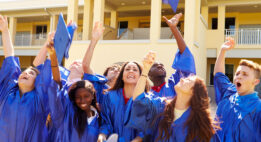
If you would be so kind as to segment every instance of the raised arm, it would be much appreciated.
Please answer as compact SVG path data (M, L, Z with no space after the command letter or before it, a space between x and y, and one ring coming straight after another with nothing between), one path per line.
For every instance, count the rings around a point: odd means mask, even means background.
M230 38L225 39L227 40L222 46L219 54L216 61L214 69L214 77L216 73L220 72L224 74L225 74L225 55L226 51L227 51L234 48L234 39L229 37Z
M35 58L33 62L33 64L35 67L41 65L39 64L43 64L46 59L47 53L48 52L47 49L49 45L50 42L52 42L55 34L55 32L50 32L48 35L48 37L45 43L44 44L44 45L40 50L36 57Z
M177 42L178 47L181 54L183 53L186 47L186 46L185 42L180 32L177 27L178 24L181 17L182 17L182 13L178 13L180 14L177 14L170 19L167 19L164 15L163 18L170 28Z
M134 90L134 92L132 98L134 100L141 94L144 92L146 84L146 80L147 80L148 73L155 60L156 55L155 52L150 51L145 57L143 61L143 68L142 73L138 81Z
M14 56L14 51L12 42L8 28L8 21L6 16L2 17L4 16L0 15L0 30L2 33L2 35L3 47L5 59L6 58L10 56Z
M103 23L97 22L96 21L94 28L92 32L92 37L91 42L86 52L82 62L83 69L84 73L90 74L94 74L94 73L91 68L90 66L94 50L95 47L97 43L103 34L104 30L104 28L102 24Z
M51 60L51 67L53 76L53 80L58 84L60 85L60 89L62 87L60 73L59 69L58 62L55 49L54 50L54 46L53 41L50 41L47 46L47 50L49 54L49 56Z

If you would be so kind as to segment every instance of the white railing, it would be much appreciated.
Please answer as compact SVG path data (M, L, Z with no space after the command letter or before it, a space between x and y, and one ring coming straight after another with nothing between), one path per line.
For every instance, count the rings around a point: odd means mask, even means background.
M236 30L234 29L226 29L225 32L225 36L228 37L232 37L234 38L236 43L239 44L257 45L261 44L261 29L257 28L245 28L243 29Z
M0 46L2 46L2 35L0 35Z
M17 33L15 37L15 44L13 45L18 46L38 46L43 45L47 38L47 35L45 34L35 34L21 33Z

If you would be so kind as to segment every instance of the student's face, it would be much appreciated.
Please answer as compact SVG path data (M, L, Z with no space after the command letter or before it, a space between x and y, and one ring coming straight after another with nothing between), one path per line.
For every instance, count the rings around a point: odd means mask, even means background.
M113 80L113 79L117 78L120 72L120 68L116 67L111 67L108 71L106 78Z
M131 62L127 64L124 69L123 74L123 82L127 84L136 84L140 76L139 68L138 67L135 63Z
M175 90L181 92L181 93L187 95L191 95L192 97L192 91L194 90L192 90L195 84L196 78L196 76L190 76L186 78L181 78L178 84L176 85L175 86Z
M249 94L253 92L255 87L259 82L259 80L255 78L254 69L252 69L247 66L239 66L236 71L234 78L234 84L236 85L236 89L237 89L239 95L245 95Z
M23 86L29 87L30 88L34 88L34 85L35 79L37 75L37 73L33 70L30 68L27 69L21 73L18 79L18 83L20 87Z
M93 94L92 94L89 92L84 88L79 88L76 92L75 97L75 101L77 106L84 111L88 109L90 106L93 99L94 99Z
M152 66L149 72L149 76L153 78L153 77L157 77L161 76L166 77L166 71L163 64L159 62L155 62Z
M78 74L83 75L83 73L82 62L78 60L75 60L70 66L69 68L70 72L70 74L77 74L80 75Z

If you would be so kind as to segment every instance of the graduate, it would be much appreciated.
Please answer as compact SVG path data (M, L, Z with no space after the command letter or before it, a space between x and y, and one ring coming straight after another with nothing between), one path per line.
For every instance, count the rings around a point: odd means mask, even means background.
M0 72L0 133L1 141L6 142L8 141L13 142L23 142L32 141L43 142L47 141L47 135L48 137L47 129L45 124L47 116L49 112L48 97L47 95L48 87L51 81L51 63L49 59L45 61L44 65L39 65L37 69L32 67L28 67L25 71L21 72L19 58L14 56L14 51L12 43L8 29L8 25L7 18L0 15L0 30L2 33L3 46L5 58L2 65Z
M82 81L78 81L72 84L69 90L62 87L64 82L61 81L59 68L55 50L53 46L50 46L46 49L52 58L57 60L52 60L52 68L53 80L50 85L48 93L50 109L53 126L56 129L54 141L67 142L81 142L85 141L96 142L98 137L99 131L99 113L98 104L96 101L96 96L94 87L92 83L88 81L84 80Z
M129 100L132 96L134 89L139 78L141 74L142 69L140 65L136 62L126 62L122 67L118 77L113 87L109 89L109 91L104 95L102 107L101 111L101 115L103 120L102 125L100 128L100 132L98 140L98 142L101 142L106 141L107 137L114 133L118 134L118 141L120 142L133 141L142 141L143 133L141 133L135 129L126 127L124 125L124 114L125 116L127 105L128 107ZM148 84L146 90L150 90Z
M107 84L110 89L113 85L114 86L115 83L120 71L121 66L117 64L112 64L112 65L106 68L103 74L108 80Z
M248 60L241 60L237 69L234 76L234 83L231 83L229 79L225 74L225 53L229 50L234 49L234 39L230 38L227 38L227 41L223 44L220 52L215 64L214 71L214 85L216 98L216 102L218 106L216 114L218 119L221 123L221 129L218 133L220 137L221 141L230 142L241 142L245 141L254 142L261 141L261 101L258 96L258 93L254 91L255 86L260 82L260 74L261 70L258 64Z
M209 107L209 102L207 90L203 80L198 77L193 75L186 78L181 78L178 84L177 83L174 87L177 95L172 99L168 100L164 97L160 97L156 98L145 94L144 90L148 74L149 71L155 59L155 52L151 52L144 58L143 65L143 70L138 82L133 93L132 99L128 109L129 113L125 115L125 125L129 127L144 131L153 130L152 141L173 142L180 142L203 141L207 142L212 141L220 141L215 133L215 126L210 116Z
M159 62L155 62L151 68L148 74L149 75L149 79L153 82L154 85L151 90L155 96L165 97L169 98L173 98L176 94L174 88L175 85L179 82L180 78L185 76L185 77L191 74L196 74L196 72L194 60L193 55L191 54L184 41L181 34L178 29L177 26L181 17L182 17L182 13L180 13L169 19L167 19L164 15L163 17L166 22L170 28L177 42L178 47L180 51L176 54L176 58L173 62L172 68L175 69L175 73L173 73L171 77L168 80L168 82L165 82L166 75L166 71L163 64ZM178 57L183 54L186 54L180 57L182 57L183 58ZM184 64L185 61L188 64Z
M84 57L82 61L76 61L70 66L69 71L70 69L70 74L67 80L62 77L62 80L58 79L57 83L62 86L59 90L62 90L54 93L58 93L59 99L62 100L61 102L64 107L69 107L71 103L66 102L65 100L69 100L70 96L68 96L69 92L69 88L75 83L82 80L87 80L91 82L95 89L95 98L93 98L93 104L96 103L96 98L100 98L100 101L102 101L103 90L107 88L106 84L107 80L104 76L94 74L90 66L93 51L98 41L103 34L104 29L101 23L96 22L92 34L92 39L88 49L86 52ZM55 103L53 102L56 99L52 97L54 100L51 100L50 106L51 108L51 118L55 117L48 123L49 129L49 141L72 141L76 135L70 133L71 129L66 129L68 125L68 127L72 125L68 119L71 117L65 118L62 120L55 120L57 115L56 114L66 115L71 112L56 110L55 107ZM86 140L86 136L87 137L91 136L84 133L83 137L76 138L77 141ZM97 141L98 133L95 132L91 141ZM59 65L60 73L55 75L59 77L62 73L61 69L64 70L64 68ZM95 119L95 131L99 129L98 124ZM66 127L60 127L57 123L65 123ZM39 55L38 61L41 61L42 55ZM99 105L102 103L98 102L96 107L99 108L98 103ZM57 55L52 50L51 54ZM96 109L95 112L99 112L99 109ZM42 54L46 54L45 52L41 52ZM52 88L56 87L54 84ZM83 132L86 133L90 130ZM80 73L83 71L85 73ZM47 51L47 48L44 50ZM99 115L95 116L98 117ZM50 95L53 96L53 94ZM89 84L91 83L86 83Z

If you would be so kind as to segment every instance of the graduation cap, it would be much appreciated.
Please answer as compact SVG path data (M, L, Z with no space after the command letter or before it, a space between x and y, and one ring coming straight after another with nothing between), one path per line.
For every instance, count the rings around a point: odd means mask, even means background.
M173 11L176 12L179 1L180 0L162 0L163 3L168 4L172 7Z
M69 25L68 27L66 26L62 13L61 15L60 13L59 18L56 31L54 38L54 49L55 47L57 58L60 65L64 57L68 58L69 56L68 54L71 43L73 39L73 35L76 28L77 28L76 24Z

